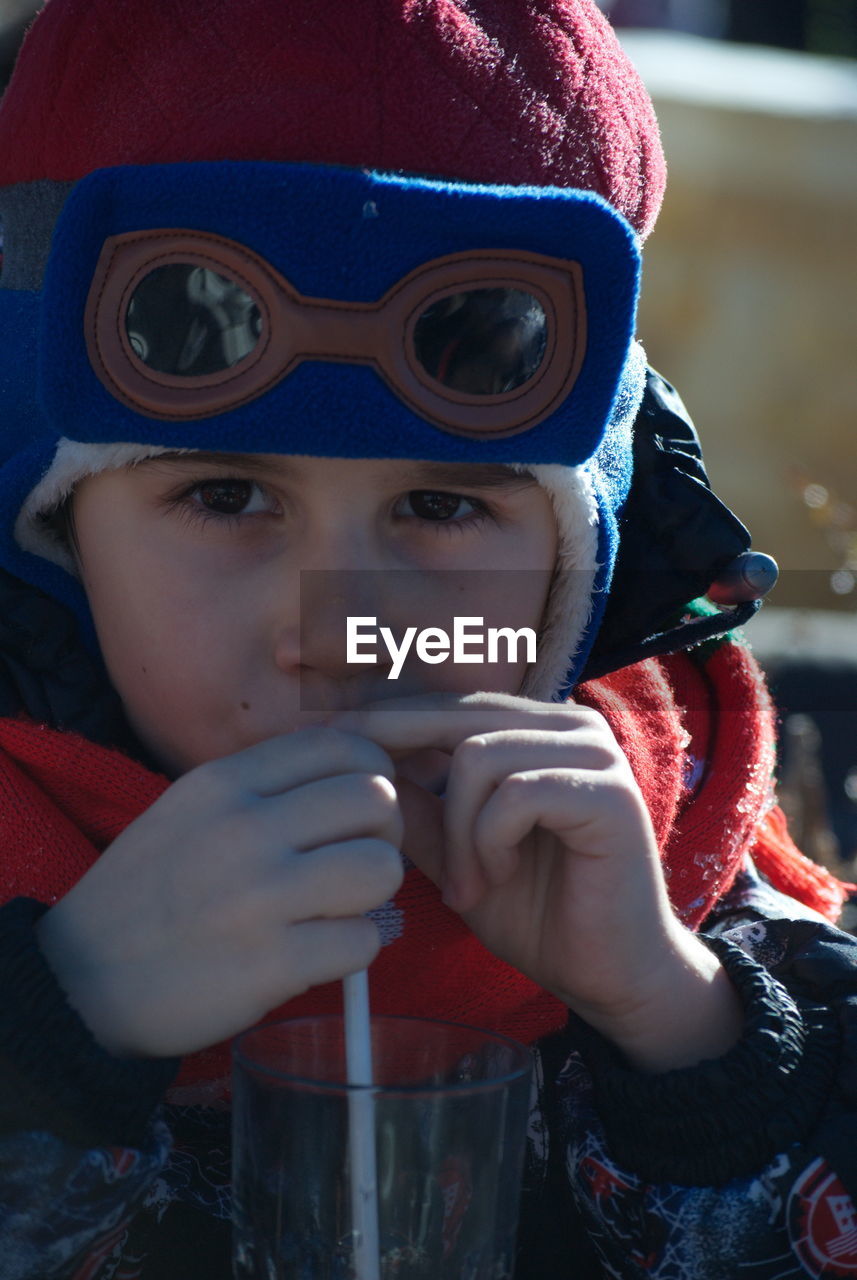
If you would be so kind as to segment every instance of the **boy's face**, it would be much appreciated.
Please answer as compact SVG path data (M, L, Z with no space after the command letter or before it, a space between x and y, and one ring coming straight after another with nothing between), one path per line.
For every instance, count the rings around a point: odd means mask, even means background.
M452 635L454 616L483 617L485 627L540 627L557 554L557 528L549 498L533 478L502 467L389 460L322 459L279 455L195 455L161 457L84 479L75 492L73 514L80 569L107 668L134 729L168 774L174 775L269 737L320 721L325 713L375 698L427 691L519 691L526 668L524 645L519 645L520 660L493 664L407 661L398 680L387 679L392 661L381 637L376 638L377 666L346 662L346 617L376 617L400 642L406 627L440 627Z

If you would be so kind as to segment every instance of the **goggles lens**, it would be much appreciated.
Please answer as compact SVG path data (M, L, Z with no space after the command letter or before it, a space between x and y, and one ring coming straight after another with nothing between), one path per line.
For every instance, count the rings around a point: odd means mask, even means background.
M443 387L465 394L479 396L503 394L524 385L536 374L544 358L547 345L548 321L543 307L534 296L524 291L510 288L481 288L447 295L435 302L421 314L415 326L413 337L415 355L427 374Z
M254 300L235 282L209 268L189 263L174 263L157 267L144 276L131 295L125 316L126 334L135 356L150 370L180 377L193 377L222 372L235 366L255 349L262 331L262 316Z

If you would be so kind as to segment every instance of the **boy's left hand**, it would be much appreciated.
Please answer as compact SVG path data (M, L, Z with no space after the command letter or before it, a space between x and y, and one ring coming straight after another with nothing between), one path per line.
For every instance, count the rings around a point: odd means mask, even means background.
M576 704L547 704L493 692L462 697L444 693L386 700L332 718L333 726L369 737L399 761L396 784L405 821L405 852L442 890L446 900L488 948L550 991L621 1047L635 1064L653 1071L689 1064L724 1052L740 1034L741 1014L737 996L715 956L672 914L650 816L629 764L602 715ZM429 748L450 754L445 794L440 799L408 779L408 760Z

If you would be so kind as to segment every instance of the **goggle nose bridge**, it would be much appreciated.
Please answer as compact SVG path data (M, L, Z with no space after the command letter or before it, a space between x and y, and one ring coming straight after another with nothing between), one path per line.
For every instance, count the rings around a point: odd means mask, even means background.
M289 368L301 359L312 358L334 361L358 362L378 365L377 353L384 343L384 315L377 306L353 304L349 309L322 299L305 299L299 307L280 308L286 343L296 349Z

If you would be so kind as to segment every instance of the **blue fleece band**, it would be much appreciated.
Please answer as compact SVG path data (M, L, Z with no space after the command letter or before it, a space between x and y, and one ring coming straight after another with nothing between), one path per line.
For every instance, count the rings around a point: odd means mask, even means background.
M605 202L593 194L549 189L462 186L337 168L241 162L120 168L93 173L74 188L60 217L45 278L40 370L41 394L48 419L74 440L154 442L194 447L338 456L579 463L594 453L608 417L634 329L639 260L635 234ZM95 265L106 237L130 231L163 227L202 230L236 240L261 255L306 296L372 303L417 266L440 256L472 250L526 250L582 263L589 338L583 368L570 394L550 418L520 436L491 441L451 437L400 403L371 367L309 360L258 399L199 422L153 420L114 400L92 371L85 350L83 315Z
M592 593L590 616L584 633L580 640L575 659L557 696L561 702L570 695L586 664L602 621L611 585L619 544L619 519L631 486L633 467L633 430L645 387L646 363L644 351L639 344L634 344L630 350L617 396L599 448L588 465L595 495L599 518L598 531L597 571Z
M3 402L0 417L0 464L6 464L37 437L50 433L46 424L41 424L36 399L36 366L39 327L42 313L42 294L37 292L0 289L0 396Z

